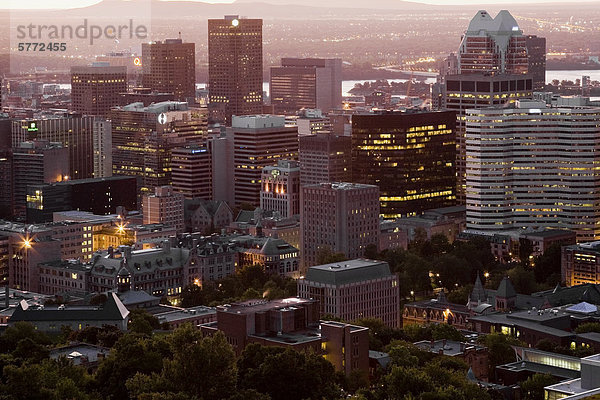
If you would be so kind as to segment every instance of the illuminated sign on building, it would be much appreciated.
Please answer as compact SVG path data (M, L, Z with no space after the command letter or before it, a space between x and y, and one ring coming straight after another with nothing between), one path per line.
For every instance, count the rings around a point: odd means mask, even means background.
M31 121L28 126L27 129L28 132L38 132L38 130L37 123L35 121Z

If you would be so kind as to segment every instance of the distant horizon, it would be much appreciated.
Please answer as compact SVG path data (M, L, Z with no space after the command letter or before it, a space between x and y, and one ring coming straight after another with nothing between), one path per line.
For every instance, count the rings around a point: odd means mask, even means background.
M487 1L483 0L404 0L407 2L417 3L427 5L450 6L472 6L479 5L483 7L487 6L510 5L541 4L547 4L551 3L558 4L569 4L569 0L535 0L525 1L511 0L507 1L495 0ZM48 9L48 0L9 0L8 4L8 8L0 8L1 9L19 9L23 10L32 9ZM52 0L53 7L50 9L58 9L81 8L93 5L101 2L104 0ZM162 1L188 1L215 4L233 4L238 0L159 0ZM307 2L300 0L255 0L275 4L286 4L303 5ZM587 0L582 3L598 3L600 0ZM365 8L368 8L369 4L377 4L377 0L374 2L365 3ZM139 0L120 0L124 2L129 1L141 1ZM244 3L252 2L252 0L243 0ZM354 4L348 7L356 7ZM150 0L140 0L143 1L152 1Z

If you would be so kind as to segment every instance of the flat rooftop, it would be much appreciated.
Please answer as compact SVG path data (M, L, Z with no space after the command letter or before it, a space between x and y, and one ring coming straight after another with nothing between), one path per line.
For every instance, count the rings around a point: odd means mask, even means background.
M198 306L185 309L181 309L169 311L161 313L155 315L159 320L159 322L173 322L181 320L185 320L196 316L216 314L216 309L211 307L202 306Z
M496 368L498 368L514 372L528 371L543 374L550 374L550 375L566 379L574 379L580 377L580 371L548 365L529 361L518 361L512 363L501 365Z
M363 259L355 259L346 261L339 262L310 267L307 272L305 279L306 281L337 286L359 282L367 281L392 277L388 263L383 261Z
M290 298L268 301L260 299L261 300L250 300L229 305L229 304L222 305L217 307L217 311L242 314L248 314L286 308L290 308L291 309L298 305L313 303L316 302L313 300L297 298Z

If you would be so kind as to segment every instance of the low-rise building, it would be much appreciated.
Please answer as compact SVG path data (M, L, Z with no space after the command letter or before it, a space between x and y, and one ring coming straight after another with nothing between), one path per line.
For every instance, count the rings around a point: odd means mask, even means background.
M299 268L299 250L282 239L263 236L260 231L257 236L248 235L236 236L230 239L236 245L238 253L238 268L255 265L262 265L267 273L277 274L283 276L298 277L300 273Z
M35 326L37 330L50 333L60 333L63 326L69 327L73 330L81 330L87 327L93 327L114 326L123 331L127 330L127 326L129 318L129 312L119 299L115 293L108 293L107 300L103 305L74 306L70 305L38 306L31 306L25 301L21 301L16 308L9 321L9 325L13 325L18 322L28 322Z
M153 316L157 317L162 326L167 325L170 330L176 329L184 324L189 323L196 326L216 321L216 309L212 307L199 306L183 309L171 310L156 314Z
M59 347L49 351L49 358L53 360L57 360L63 357L72 362L76 366L84 367L89 370L87 371L96 369L99 363L110 354L110 349L105 347L95 345L87 343L73 343L66 346Z
M568 246L562 248L561 270L562 276L562 281L569 286L584 284L596 284L600 283L600 241L584 243Z
M39 291L44 294L65 296L66 295L84 295L88 293L88 286L90 275L90 268L89 264L83 264L76 260L70 260L68 261L56 261L43 263L38 265L39 271Z
M514 385L524 381L536 374L545 374L550 375L561 380L579 378L581 373L581 358L543 351L532 348L513 346L517 357L517 361L497 366L496 371L497 379L505 385Z
M408 237L408 241L414 240L415 234L418 230L424 231L428 239L437 234L442 234L447 237L449 242L453 242L466 227L466 210L464 206L456 206L433 209L424 211L421 215L399 218L388 224L405 232Z
M116 290L118 286L124 284L135 290L143 290L153 295L161 297L166 296L172 296L180 294L183 286L184 269L190 264L193 254L190 249L179 247L171 248L170 243L165 241L162 248L139 250L134 250L128 246L121 246L118 251L111 248L96 253L91 263L89 290L95 292L106 292Z
M488 349L484 346L473 343L462 342L443 339L441 340L421 341L413 344L421 350L441 355L452 357L456 357L463 360L469 367L477 379L483 381L488 381L489 366Z
M550 400L557 400L559 399L572 400L597 397L600 393L600 354L590 356L581 359L581 378L567 380L544 388L544 398Z
M310 267L307 271L306 276L298 280L298 296L307 299L315 299L319 301L321 315L329 315L340 318L345 321L351 321L362 318L380 318L388 327L400 327L400 305L398 277L390 272L389 266L386 262L362 259L356 259L341 262Z
M202 332L207 336L218 331L223 332L227 340L239 355L249 343L258 343L263 345L289 348L299 351L311 351L322 355L335 366L336 370L349 374L357 369L367 373L369 367L368 328L330 321L319 321L319 308L317 300L289 298L275 301L254 300L217 307L217 322L201 325Z
M562 229L545 229L535 230L531 229L525 230L519 229L517 230L508 230L500 232L484 232L468 230L462 231L458 239L465 240L476 237L480 237L486 239L490 244L490 248L493 255L499 262L506 263L512 261L518 261L521 255L520 252L524 244L529 244L525 246L531 249L530 258L542 255L548 248L554 244L558 244L562 246L568 245L572 245L576 243L576 232Z
M186 199L184 212L185 216L185 228L187 232L199 232L208 234L219 231L224 228L226 228L233 222L233 214L231 209L225 201L217 201L198 199L190 200Z

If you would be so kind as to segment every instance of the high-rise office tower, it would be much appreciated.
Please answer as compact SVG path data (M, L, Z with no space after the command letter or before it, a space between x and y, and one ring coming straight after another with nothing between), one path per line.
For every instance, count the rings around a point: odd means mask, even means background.
M467 165L467 229L485 232L530 228L561 228L576 231L578 241L600 240L600 193L597 189L600 184L600 177L596 172L600 166L598 155L600 148L600 107L586 107L584 102L568 103L574 99L559 99L557 106L551 107L540 101L520 101L512 108L492 108L468 110L466 116L467 130L466 143Z
M300 214L299 210L300 188L300 168L297 161L283 160L279 160L276 166L268 166L263 168L261 177L260 208L267 211L277 211L281 217L285 218Z
M384 218L394 218L418 214L425 210L455 205L455 133L456 113L451 111L439 112L389 112L365 114L355 114L352 119L352 182L377 185L380 193L381 213Z
M143 206L144 224L163 224L175 228L178 233L182 233L184 229L184 195L174 192L172 186L163 186L155 188L155 193L151 195L145 195L143 198Z
M340 252L350 259L362 257L367 246L371 244L377 245L379 230L379 191L378 186L348 183L323 183L316 185L302 186L300 200L301 242L303 269L307 268L318 264L317 255L320 249L327 249L334 252Z
M186 199L201 199L212 200L212 174L211 155L206 147L199 145L186 146L173 149L171 155L171 165L172 187L175 192L183 194Z
M12 163L14 189L13 196L13 215L16 219L24 221L26 217L27 201L27 190L29 186L62 181L68 179L69 169L69 158L68 149L63 147L60 143L50 143L46 141L34 141L32 142L24 142L18 147L13 150Z
M120 99L120 93L127 92L127 67L111 66L106 63L95 63L91 66L86 67L79 66L75 67L71 67L71 88L72 109L77 112L87 115L98 115L103 116L107 114L111 107L118 106Z
M288 58L282 58L280 67L271 67L270 86L271 103L275 113L281 114L294 113L302 108L311 109L319 109L326 113L332 109L340 107L342 102L342 59Z
M94 166L94 172L93 174L94 178L112 177L112 125L110 120L101 119L97 119L94 122L93 130L94 129L93 139L94 143L94 152L93 156Z
M233 132L224 130L213 134L209 134L207 144L211 159L212 198L212 200L219 201L223 201L233 205L235 201L234 178L234 155Z
M258 114L262 113L263 97L263 62L262 39L262 19L248 19L235 16L226 16L222 19L208 19L209 84L210 107L216 119L225 121L230 124L232 115L247 115Z
M95 117L71 113L58 112L45 115L40 118L33 118L22 120L12 120L12 144L18 144L26 141L39 140L45 140L51 142L57 142L68 148L69 158L69 179L83 179L93 177L94 169L94 123Z
M485 10L480 10L472 19L462 39L458 52L458 74L445 76L445 86L441 89L441 109L457 110L456 142L457 146L456 168L457 172L457 202L463 204L465 200L465 146L464 142L465 132L464 118L466 109L489 105L508 104L519 98L531 98L533 88L532 77L528 75L522 76L528 72L529 62L526 39L516 21L508 11L502 9L494 19Z
M465 125L464 117L467 109L472 108L498 107L512 103L519 99L532 98L533 88L532 78L528 75L511 75L461 74L447 76L443 87L442 104L443 109L455 111L457 116L456 129L456 165L457 183L456 196L459 204L464 204L465 200L466 170Z
M258 115L254 116L233 117L229 135L233 141L234 180L235 204L249 203L257 206L260 202L261 178L262 168L272 165L276 165L279 159L295 160L298 156L298 143L297 126L285 126L285 118L280 116L266 115Z
M460 73L518 74L527 73L528 64L526 40L516 21L508 11L502 9L494 19L484 10L480 10L472 19L467 30L462 39L458 56Z
M171 184L171 152L173 148L202 143L206 139L207 127L207 119L205 110L199 109L190 109L186 102L162 102L145 107L140 103L135 103L111 110L113 158L113 175L137 176L141 178L141 193L153 192L154 188Z
M339 136L334 134L318 133L317 135L299 136L299 149L300 179L301 185L308 185L331 182L348 182L352 180L351 171L351 153L352 145L350 136Z
M11 126L11 120L8 118L0 118L0 182L3 182L3 188L0 192L0 219L8 219L12 214L12 192L13 188L12 175L12 149ZM0 284L2 283L1 272L0 270Z
M185 43L180 39L167 39L163 42L159 41L142 44L142 65L143 71L142 80L143 86L160 93L173 93L174 97L177 101L189 101L195 98L195 43Z
M543 90L545 86L546 62L546 38L532 35L525 36L528 55L528 72L533 80L533 90L538 91Z

